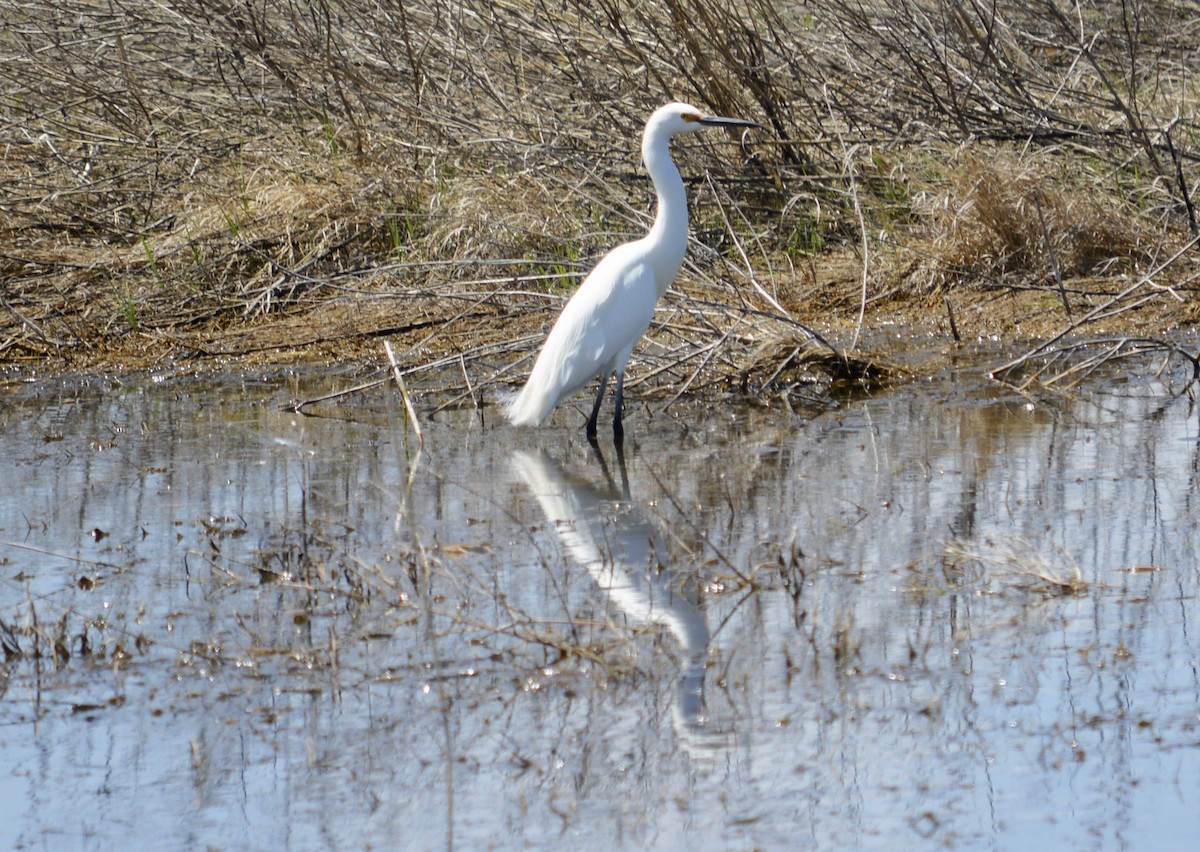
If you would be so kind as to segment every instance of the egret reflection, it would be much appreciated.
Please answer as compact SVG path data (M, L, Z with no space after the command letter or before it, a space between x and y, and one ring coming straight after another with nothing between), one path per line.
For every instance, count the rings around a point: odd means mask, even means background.
M666 626L680 644L683 661L672 706L673 724L682 744L692 753L710 753L731 744L729 733L712 729L705 711L704 687L710 636L706 614L701 605L697 576L674 571L660 533L631 502L623 454L617 454L622 486L617 486L599 449L594 447L603 471L603 488L579 476L568 477L560 466L541 452L516 451L513 460L514 467L537 500L572 558L587 570L595 582L620 611L635 622Z

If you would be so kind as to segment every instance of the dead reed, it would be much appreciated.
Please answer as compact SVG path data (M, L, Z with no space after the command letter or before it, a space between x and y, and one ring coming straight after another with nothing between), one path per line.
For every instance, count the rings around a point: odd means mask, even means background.
M737 385L745 376L787 372L754 360L765 352L831 351L808 331L817 316L857 329L871 318L866 308L929 293L1004 288L1045 290L1048 322L1071 323L1121 275L1135 275L1174 253L1194 231L1197 79L1188 5L1172 0L1080 6L1069 19L1051 2L980 4L909 0L886 4L749 2L734 9L714 0L599 1L421 0L399 4L336 0L214 4L22 0L9 6L0 43L0 210L0 361L11 364L141 363L166 357L346 357L381 337L393 339L405 370L455 359L475 383L510 374L595 256L645 226L652 198L635 153L642 119L671 96L760 121L771 129L742 147L718 140L688 145L679 155L695 206L693 264L659 318L641 361L643 382ZM1189 300L1197 262L1185 251L1154 280ZM852 344L830 364L859 359Z

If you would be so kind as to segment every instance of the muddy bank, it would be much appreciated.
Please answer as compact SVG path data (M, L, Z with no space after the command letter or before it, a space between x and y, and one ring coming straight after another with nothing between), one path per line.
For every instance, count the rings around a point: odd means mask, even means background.
M711 317L739 327L722 345L724 358L715 360L698 388L737 385L747 388L746 376L770 375L797 345L814 345L812 332L848 357L908 376L936 372L965 345L1002 344L1015 352L1035 350L1049 341L1073 343L1124 337L1186 342L1194 334L1198 312L1193 283L1173 288L1125 277L1074 283L1065 301L1055 287L978 287L919 294L898 290L862 301L861 262L850 254L822 259L816 275L771 288L788 313L768 315L710 303L687 282L666 296L650 332L635 353L630 374L651 373L644 390L667 393L672 378L681 375L694 347L702 347L722 333ZM518 382L527 364L505 367L535 352L568 294L535 294L525 299L484 292L467 301L426 294L383 290L369 297L333 297L296 309L184 330L124 331L74 325L78 339L69 344L48 339L22 356L10 348L2 365L10 378L76 373L157 370L212 372L272 366L343 365L367 371L386 364L382 341L391 341L401 367L414 373L416 387L451 361L459 363L476 385ZM702 314L712 327L707 332L691 330L693 348L678 346L672 323ZM925 340L920 360L914 362L903 341ZM36 338L40 330L29 324L19 333ZM675 360L681 365L677 371L661 371Z

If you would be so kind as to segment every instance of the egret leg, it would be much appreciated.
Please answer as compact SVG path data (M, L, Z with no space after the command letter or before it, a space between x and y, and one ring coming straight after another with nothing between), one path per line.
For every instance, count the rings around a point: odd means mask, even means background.
M618 447L622 444L624 436L623 423L623 384L624 376L623 371L618 371L617 375L615 393L615 409L613 423L614 442Z
M600 384L586 428L586 436L589 441L595 441L597 434L597 427L598 415L608 382L609 374L605 373L600 376Z

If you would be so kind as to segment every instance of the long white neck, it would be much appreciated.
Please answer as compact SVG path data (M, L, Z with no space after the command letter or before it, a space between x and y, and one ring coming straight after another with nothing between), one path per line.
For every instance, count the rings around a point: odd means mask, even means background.
M688 209L685 187L679 172L671 158L669 148L669 137L664 134L648 133L643 141L642 156L655 188L657 197L657 213L652 227L645 239L652 246L648 256L654 267L660 298L674 278L684 258L688 235Z

